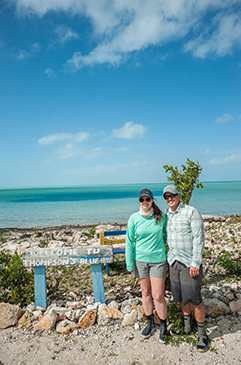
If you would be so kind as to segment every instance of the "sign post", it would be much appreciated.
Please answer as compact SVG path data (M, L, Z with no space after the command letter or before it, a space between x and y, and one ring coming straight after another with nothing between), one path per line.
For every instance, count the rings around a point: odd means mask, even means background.
M23 264L27 267L34 267L35 304L36 306L40 306L47 309L46 280L46 273L45 266L53 266L86 265L90 264L91 266L92 279L95 302L100 302L105 303L104 289L101 264L109 263L113 263L113 250L112 246L106 246L102 247L94 246L89 246L85 247L64 247L30 248L23 250Z

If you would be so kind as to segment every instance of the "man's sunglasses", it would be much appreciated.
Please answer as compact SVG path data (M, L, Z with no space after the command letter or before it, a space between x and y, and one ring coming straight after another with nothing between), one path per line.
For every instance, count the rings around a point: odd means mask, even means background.
M146 198L142 198L142 196L139 200L140 202L144 202L145 201L150 202L151 200L152 199L148 197Z
M179 194L174 194L172 193L168 195L164 195L164 199L167 200L170 198L173 198Z

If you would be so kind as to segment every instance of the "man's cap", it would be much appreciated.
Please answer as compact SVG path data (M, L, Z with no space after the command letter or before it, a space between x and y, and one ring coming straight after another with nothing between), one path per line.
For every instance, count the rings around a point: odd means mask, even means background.
M143 196L147 196L151 198L153 198L153 196L152 192L148 189L142 189L139 194L139 198L141 198Z
M179 194L179 193L175 186L171 185L169 185L165 187L163 191L163 195L164 197L165 193L169 192L175 194Z

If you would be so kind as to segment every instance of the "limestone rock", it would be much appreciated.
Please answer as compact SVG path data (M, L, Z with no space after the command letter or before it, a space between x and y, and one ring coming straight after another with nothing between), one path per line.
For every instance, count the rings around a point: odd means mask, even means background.
M104 326L108 325L111 321L111 317L109 317L103 309L108 307L105 305L107 304L101 304L98 309L97 322L98 325L100 326Z
M57 316L56 323L62 321L67 320L67 316L65 314L61 313Z
M203 300L205 307L205 312L207 316L214 317L226 315L229 311L229 308L224 302L220 301L216 298L211 298L213 299L207 298Z
M32 318L28 312L25 312L24 314L19 320L17 324L17 326L29 326L33 321L34 320L33 317Z
M92 310L97 311L99 306L101 303L99 302L95 302L95 303L87 305L87 310Z
M206 288L202 288L201 291L202 297L205 298L211 298L212 296L212 291Z
M58 316L58 315L55 310L52 309L52 310L45 314L39 322L37 323L36 328L41 329L46 329L50 330L53 329L56 323Z
M241 299L238 299L238 300L230 302L229 304L230 308L233 313L240 312L241 310Z
M63 334L67 334L71 331L76 330L78 327L78 325L74 322L68 320L64 320L60 322L56 325L56 331L59 333Z
M145 314L144 310L143 305L137 307L138 316L138 320L141 320L145 318L146 317Z
M26 311L29 313L33 313L33 312L35 309L35 305L36 304L32 303L30 304L26 307Z
M138 314L136 310L132 310L134 311L131 311L131 313L127 313L124 317L122 324L122 326L126 326L133 325L137 322L138 316Z
M79 322L78 326L84 329L89 327L93 325L95 323L97 314L93 311L91 310L89 311L88 311L84 314L82 316L79 321Z
M103 312L109 317L114 319L123 318L124 316L124 314L120 311L118 309L108 308L103 308Z
M229 291L225 293L225 296L229 299L227 300L231 301L235 299L234 293L230 291Z
M111 301L108 305L109 308L112 308L118 310L119 308L119 304L115 301Z
M131 311L131 305L127 303L128 304L122 304L121 307L121 312L125 314L132 312Z
M7 328L8 327L16 325L20 317L22 312L21 308L15 305L12 305L8 303L0 303L0 328L3 329Z
M72 309L79 309L83 307L82 303L78 301L72 302L68 301L66 304L66 306Z
M36 318L40 317L42 315L42 311L38 310L36 310L32 312L32 315Z

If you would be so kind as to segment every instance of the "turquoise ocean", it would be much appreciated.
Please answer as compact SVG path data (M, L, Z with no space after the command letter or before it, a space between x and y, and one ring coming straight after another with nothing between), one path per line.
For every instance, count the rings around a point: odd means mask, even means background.
M164 211L167 206L162 196L162 190L167 184L156 184L103 185L95 186L36 188L6 189L0 189L0 228L16 228L68 225L89 224L113 222L126 222L131 214L139 209L138 194L142 188L148 188L152 190L158 205ZM208 182L204 183L205 189L195 189L191 198L190 205L195 206L202 214L213 215L224 215L241 214L241 181L234 182Z

